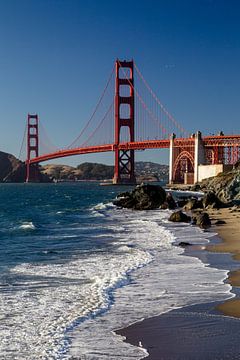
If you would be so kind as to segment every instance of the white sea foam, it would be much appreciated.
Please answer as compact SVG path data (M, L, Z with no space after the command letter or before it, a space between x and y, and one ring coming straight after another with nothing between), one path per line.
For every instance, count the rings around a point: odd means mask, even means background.
M70 351L64 358L80 355L85 359L95 359L97 354L97 359L140 359L146 356L146 350L121 341L120 337L113 332L114 329L121 328L142 319L160 314L182 306L203 302L222 300L232 297L230 285L223 283L228 271L211 268L204 264L198 259L187 256L178 256L183 254L184 250L178 247L172 246L173 241L186 241L186 237L191 239L191 243L206 243L208 234L203 233L200 229L187 225L183 227L170 225L170 230L161 225L167 222L168 213L159 211L137 213L123 210L116 215L126 228L125 236L121 240L121 244L133 245L150 254L153 259L147 266L131 273L131 281L128 286L119 288L114 291L115 304L104 316L87 320L73 331L71 337L72 342Z
M12 269L12 274L27 278L39 278L38 287L27 290L23 283L16 289L17 293L9 293L3 294L0 310L1 314L11 314L11 320L2 318L0 325L1 341L0 352L4 359L8 359L9 349L11 349L11 355L9 359L19 355L19 344L25 344L21 349L21 358L28 359L60 359L63 355L65 344L64 334L67 328L71 328L76 320L80 322L107 311L112 301L111 296L113 289L128 282L127 273L151 261L151 255L140 249L132 249L129 251L117 252L117 257L110 253L100 259L97 254L71 262L66 265L44 265L22 264ZM45 286L50 282L51 286Z
M114 205L110 202L108 203L100 203L91 208L91 210L103 210L110 209L114 208Z
M30 229L32 230L36 228L34 224L32 223L34 222L25 222L19 226L19 229L26 229L24 230Z

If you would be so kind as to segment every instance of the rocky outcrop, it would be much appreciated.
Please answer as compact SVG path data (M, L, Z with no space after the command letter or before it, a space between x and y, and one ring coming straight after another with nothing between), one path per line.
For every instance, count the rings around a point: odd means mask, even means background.
M209 216L208 213L204 212L201 212L193 214L192 219L192 224L195 225L196 225L203 229L207 229L207 228L211 227L211 221Z
M174 222L183 222L188 223L192 221L192 225L196 225L203 229L206 229L210 227L211 225L211 221L208 214L205 212L197 212L192 215L192 218L180 210L179 211L173 212L169 218L169 221Z
M229 172L223 173L211 178L203 180L202 182L198 184L201 190L206 192L210 191L215 194L222 203L228 203L234 200L240 200L240 170L238 162L235 166L235 169Z
M227 203L222 202L216 194L212 191L208 191L208 192L204 194L202 201L203 207L205 209L210 208L214 208L218 209L221 208L226 207Z
M168 193L166 197L166 204L167 206L165 207L171 210L174 210L177 206L176 202L173 197L171 193Z
M180 210L177 211L172 213L169 218L169 221L174 222L185 222L187 223L191 221L191 217L187 215Z
M16 157L8 153L2 152L0 152L0 182L24 182L26 178L26 167L24 163L16 158ZM49 182L50 180L48 176L41 173L40 168L37 168L36 173L37 178L41 182Z
M155 185L146 184L142 184L137 186L133 191L129 192L121 193L113 203L118 207L129 208L137 210L150 210L159 208L163 204L165 203L166 199L166 192L161 186Z
M184 206L184 210L188 211L196 209L201 209L203 208L203 204L202 199L191 198Z
M18 169L20 170L24 164L14 156L8 153L2 152L0 152L0 182L8 181L7 180L8 178L12 172L13 171L17 171Z

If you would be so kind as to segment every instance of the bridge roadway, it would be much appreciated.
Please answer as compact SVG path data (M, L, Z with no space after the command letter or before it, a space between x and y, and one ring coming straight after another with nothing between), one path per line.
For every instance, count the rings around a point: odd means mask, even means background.
M110 152L114 151L118 147L119 150L140 150L151 149L170 148L170 140L146 140L144 141L124 142L119 144L118 146L115 144L109 144L75 148L71 149L65 149L59 150L55 152L44 154L29 160L29 163L32 164L50 160L58 158L66 157L75 155L95 153L106 152ZM240 135L225 135L219 136L213 135L211 136L206 136L202 138L203 143L206 147L217 146L221 146L225 147L230 146L240 146ZM194 145L194 137L187 138L176 138L174 141L174 146Z

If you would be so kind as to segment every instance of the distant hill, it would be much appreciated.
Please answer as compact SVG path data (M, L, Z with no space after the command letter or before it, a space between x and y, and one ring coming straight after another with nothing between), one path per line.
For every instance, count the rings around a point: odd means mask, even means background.
M52 164L43 166L41 168L41 172L48 175L51 178L58 180L100 180L109 179L113 177L113 166L110 166L102 164L94 163L89 163L87 162L77 166L76 168L71 166L63 165L56 165Z
M106 165L97 163L93 163L85 162L75 167L64 165L54 165L54 164L42 166L41 171L46 174L51 178L64 181L71 180L99 180L112 179L114 174L114 166ZM160 181L158 180L167 181L168 179L168 165L161 165L156 163L150 162L135 162L135 170L138 181Z
M14 170L15 174L17 172L21 172L21 167L22 169L23 164L22 162L12 155L8 153L2 152L0 152L0 181L2 182L7 181L7 180L10 176L10 175Z
M135 163L135 172L138 179L140 181L142 177L143 181L149 177L150 178L156 178L156 180L167 182L169 177L169 167L168 165L160 164L152 162L147 162L141 161Z
M63 181L86 180L99 180L112 179L114 174L114 166L95 163L84 162L76 167L65 165L60 165L50 164L42 166L39 166L39 176L40 182L48 182L54 179ZM11 154L0 151L0 182L24 182L26 174L26 167L24 163ZM158 180L167 181L168 179L168 166L150 162L135 162L135 170L138 182L147 181L160 181Z

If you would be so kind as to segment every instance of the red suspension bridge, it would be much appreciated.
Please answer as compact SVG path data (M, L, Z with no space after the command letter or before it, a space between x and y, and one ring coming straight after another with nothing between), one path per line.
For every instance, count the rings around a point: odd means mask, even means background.
M134 62L117 60L105 87L91 116L77 138L69 145L63 149L58 149L51 144L44 129L39 121L38 115L28 115L26 129L20 153L26 148L25 162L26 166L26 182L37 181L37 165L41 162L53 159L82 154L109 152L115 152L115 167L113 183L117 184L126 183L135 183L134 164L134 152L137 150L170 148L169 173L169 183L192 183L196 182L206 175L215 175L216 171L220 171L219 166L232 165L240 158L240 135L225 135L221 133L217 136L202 137L200 132L189 136L187 131L182 127L166 109L151 88ZM200 166L205 166L204 171Z

